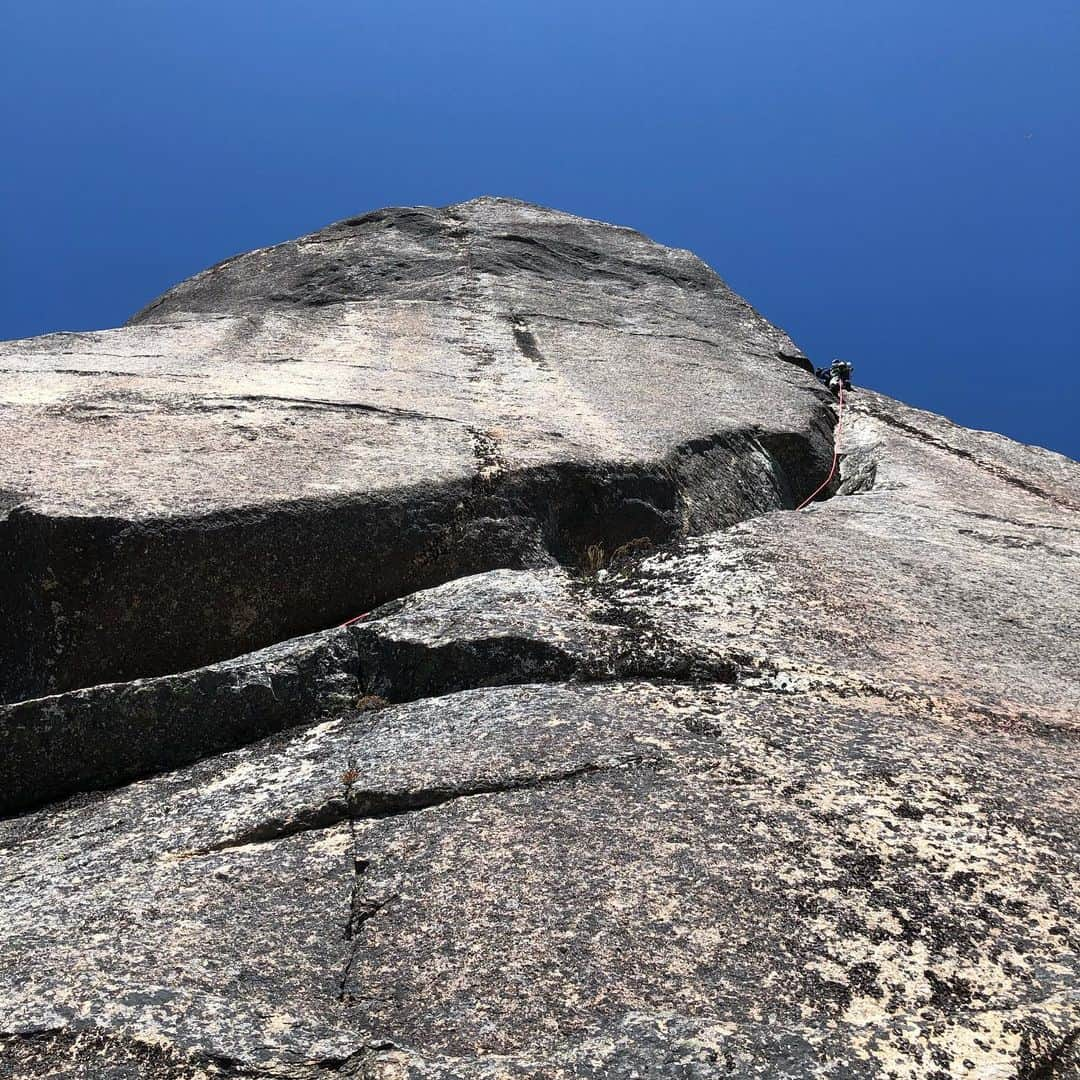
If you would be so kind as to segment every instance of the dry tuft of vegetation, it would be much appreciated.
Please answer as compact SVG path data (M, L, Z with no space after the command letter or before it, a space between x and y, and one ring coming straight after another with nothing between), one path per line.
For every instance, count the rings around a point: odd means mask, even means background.
M592 544L585 548L580 559L580 570L585 577L594 578L603 570L616 569L631 563L655 550L654 542L644 536L628 541L609 552L603 544Z
M608 565L613 568L623 564L631 562L643 557L655 550L655 545L652 540L645 537L639 537L624 543L613 551L609 560Z
M376 711L385 708L390 704L388 700L378 695L362 695L357 700L354 707L360 712Z
M608 565L608 556L606 550L602 544L592 544L585 548L581 558L581 569L583 574L588 577L594 577Z

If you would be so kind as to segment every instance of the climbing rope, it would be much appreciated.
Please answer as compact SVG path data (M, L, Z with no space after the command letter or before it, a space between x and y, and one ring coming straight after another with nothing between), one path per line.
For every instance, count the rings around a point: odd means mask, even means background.
M841 384L838 394L839 408L837 423L834 432L834 443L832 460L828 474L822 484L794 509L800 510L807 506L812 500L826 488L832 480L836 472L838 461L838 443L842 425L845 399L843 385ZM370 612L365 612L350 619L339 625L343 627L355 624L367 618Z
M844 408L844 388L842 382L838 392L839 408L837 423L834 432L834 445L831 465L827 476L821 485L794 509L800 510L807 506L816 496L826 489L834 477L838 463L838 447Z

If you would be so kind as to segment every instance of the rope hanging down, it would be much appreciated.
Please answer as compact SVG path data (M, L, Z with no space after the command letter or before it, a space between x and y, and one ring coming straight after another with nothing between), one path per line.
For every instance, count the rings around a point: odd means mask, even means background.
M844 402L844 388L841 383L838 391L839 409L837 424L834 430L834 444L832 460L828 474L822 484L801 503L795 509L800 510L807 506L811 501L827 487L834 477L838 462L838 441L843 420ZM365 612L348 620L340 625L343 627L352 625L366 619L370 612Z
M823 483L800 504L795 509L800 510L807 506L819 494L828 487L836 472L838 461L838 446L844 408L844 388L842 382L838 390L839 409L838 418L834 433L834 445L831 465L827 476Z

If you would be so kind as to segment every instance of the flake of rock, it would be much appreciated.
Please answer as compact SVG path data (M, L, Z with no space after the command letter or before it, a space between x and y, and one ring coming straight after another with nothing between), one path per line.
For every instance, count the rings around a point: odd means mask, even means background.
M843 674L872 687L901 686L940 703L943 711L975 712L1008 723L1077 729L1080 715L1080 467L1064 457L984 433L972 432L867 391L858 391L851 402L840 451L855 458L861 476L871 461L876 477L871 489L793 514L769 514L687 542L643 561L630 575L614 576L604 585L614 603L685 645L709 641L720 648L743 646L798 681L807 674Z
M640 628L605 621L618 616L589 583L552 569L532 572L502 570L466 577L385 605L362 622L287 641L236 659L173 675L100 686L0 706L6 752L0 763L0 812L24 810L74 793L113 786L185 764L319 717L476 687L572 679L586 682L632 676L734 680L738 666L733 658Z

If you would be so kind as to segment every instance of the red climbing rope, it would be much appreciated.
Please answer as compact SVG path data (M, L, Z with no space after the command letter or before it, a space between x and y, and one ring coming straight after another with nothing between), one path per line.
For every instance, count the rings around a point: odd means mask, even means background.
M844 407L844 388L842 382L838 391L839 408L838 418L834 433L834 444L832 460L828 475L821 485L794 509L800 510L805 507L830 484L835 474L838 462L838 446Z
M834 432L834 445L831 465L827 477L818 488L794 509L800 510L807 506L811 501L827 487L834 477L838 462L838 443L843 419L844 403L844 389L842 384L838 391L839 409L837 422ZM354 624L367 618L370 612L366 612L352 618L341 624L342 627Z

